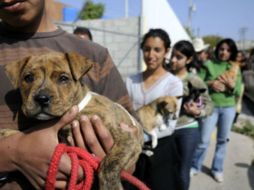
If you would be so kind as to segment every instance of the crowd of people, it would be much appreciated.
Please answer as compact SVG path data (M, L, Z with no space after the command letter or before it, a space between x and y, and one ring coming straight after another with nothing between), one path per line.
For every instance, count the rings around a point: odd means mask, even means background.
M141 47L146 68L144 72L132 76L126 79L127 88L135 109L152 101L158 97L166 94L171 95L176 90L172 85L172 78L167 81L170 90L167 88L161 88L165 79L165 70L170 75L172 74L182 80L183 90L183 97L187 96L192 88L204 89L204 93L200 96L202 106L199 105L200 101L194 102L184 102L184 97L181 105L181 109L174 134L161 137L159 142L167 141L168 144L173 142L174 149L159 152L160 146L155 148L153 156L141 155L134 174L145 182L153 189L181 189L185 190L189 189L190 181L190 177L196 175L200 172L209 144L212 132L217 128L216 148L211 169L211 174L216 182L222 183L224 179L224 161L226 154L226 148L230 138L229 133L240 111L239 106L242 100L244 83L242 81L242 73L249 68L250 63L245 62L246 58L244 52L238 50L236 44L232 39L226 38L218 42L214 50L200 38L196 38L191 42L183 40L176 42L171 50L171 56L169 61L165 61L166 57L166 53L170 47L165 45L167 44L163 37L158 37L158 33L165 33L165 31L158 29L152 29L144 35ZM172 178L168 182L165 177L165 172L161 171L158 176L159 168L164 165L164 169L168 167L164 161L170 151L171 157L167 163L175 163L174 167L171 172L167 171L167 176L172 176L174 171L178 178ZM231 72L232 75L226 76L226 72ZM235 67L236 64L236 72L232 74ZM177 159L172 162L173 157ZM153 169L153 165L158 166ZM164 152L163 157L160 153ZM153 178L153 174L157 177ZM160 178L157 182L156 178Z
M175 122L175 131L158 131L159 138L157 147L153 149L153 155L141 154L136 164L133 174L153 190L189 190L191 176L196 175L200 172L209 144L211 133L217 128L216 148L211 169L211 174L217 182L223 182L224 162L227 146L230 140L229 132L239 113L243 92L246 87L242 81L242 72L254 70L254 49L250 50L249 59L243 51L238 51L236 44L232 39L226 38L219 41L214 50L200 38L196 38L192 42L184 40L178 41L171 48L171 40L167 32L160 28L150 29L143 37L140 45L146 67L144 71L128 77L124 83L106 48L94 43L91 32L86 28L76 28L73 35L66 32L56 26L47 13L46 6L48 0L28 0L14 4L6 2L1 4L0 13L0 60L0 78L1 82L0 99L0 129L8 128L17 129L20 118L18 107L20 103L19 91L11 85L4 72L4 65L28 56L55 51L66 53L74 51L94 61L97 65L82 79L91 90L103 95L120 104L135 116L135 110L162 96L174 96L179 97L178 102L177 122ZM14 190L27 189L44 189L47 172L52 154L59 141L57 134L59 130L70 123L73 134L72 141L73 145L86 149L102 159L115 142L98 115L90 118L82 114L79 120L75 119L78 113L78 106L74 106L64 116L53 122L46 122L39 126L40 130L30 131L22 130L13 135L0 139L0 189L10 189ZM64 155L61 159L56 181L56 188L61 189L66 188L71 169L71 162L68 156ZM195 100L185 101L193 89L198 89L201 93ZM121 123L120 127L127 133L134 135L137 131L130 126ZM81 178L85 175L80 171L77 176ZM129 185L125 184L126 189L135 189ZM169 52L171 52L169 60L166 61ZM150 140L145 140L145 144L149 144ZM93 189L97 188L95 183Z

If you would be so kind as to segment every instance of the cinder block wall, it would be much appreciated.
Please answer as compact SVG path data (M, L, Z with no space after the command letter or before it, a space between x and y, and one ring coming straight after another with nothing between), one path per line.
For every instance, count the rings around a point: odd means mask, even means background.
M56 23L68 32L72 33L74 28L77 26L82 26L86 27L90 29L92 33L94 42L95 42L109 49L109 51L113 59L115 64L120 72L124 80L128 76L136 73L140 71L141 66L140 65L140 50L139 46L140 42L139 36L139 17L134 17L125 19L105 20L100 20L102 19L95 20L79 21L74 24L62 23Z

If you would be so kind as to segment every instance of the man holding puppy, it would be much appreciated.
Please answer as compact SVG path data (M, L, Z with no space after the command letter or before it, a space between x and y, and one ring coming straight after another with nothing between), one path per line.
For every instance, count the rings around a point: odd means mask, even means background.
M106 96L113 100L121 104L131 111L131 104L124 85L121 78L106 49L92 42L87 41L85 42L74 36L65 32L54 25L46 8L50 0L0 0L0 73L0 129L7 128L18 129L18 107L20 104L19 93L11 85L3 69L3 65L19 60L30 55L36 55L54 51L66 53L67 52L76 52L90 59L96 63L83 80L93 91ZM55 148L58 143L57 133L61 128L70 123L72 124L73 136L72 142L77 146L83 147L100 157L104 157L108 149L112 146L113 142L112 137L106 129L98 116L94 116L90 121L84 114L79 121L74 119L78 111L76 105L57 121L53 121L35 127L40 130L22 132L5 138L0 138L0 189L31 189L30 183L35 189L44 189L45 182L47 171L51 157ZM60 189L64 188L70 173L71 166L69 157L65 155L61 160L59 172L57 176L57 180L56 187ZM128 132L135 134L137 130L123 124L118 127L121 127ZM23 175L12 175L12 173L18 171ZM79 172L79 178L82 178L82 172Z

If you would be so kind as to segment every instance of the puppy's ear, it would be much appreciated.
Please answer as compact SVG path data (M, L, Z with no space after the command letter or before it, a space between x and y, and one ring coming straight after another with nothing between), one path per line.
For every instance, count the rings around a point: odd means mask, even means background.
M167 107L167 102L165 101L163 101L157 104L157 110L160 114L164 115L165 109L166 105Z
M74 77L74 79L78 80L85 74L90 70L94 63L89 59L85 57L73 52L74 53L67 53L65 54L67 59L72 73Z
M179 99L180 99L184 97L183 95L181 96L177 96L174 98Z
M189 80L188 82L188 89L192 89L193 86L191 82Z
M7 64L4 66L5 70L5 72L10 80L12 84L15 88L18 88L19 83L20 79L20 76L21 72L31 57L30 55L29 57L27 57L21 60L12 62Z
M201 88L200 90L199 88L200 93L203 93L207 90L205 88Z

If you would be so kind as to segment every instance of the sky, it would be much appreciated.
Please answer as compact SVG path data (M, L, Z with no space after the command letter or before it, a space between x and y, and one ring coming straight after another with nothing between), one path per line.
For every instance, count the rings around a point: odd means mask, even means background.
M208 35L219 35L223 37L228 37L232 38L237 41L245 39L248 40L254 40L254 10L253 12L254 4L254 0L167 0L178 18L183 25L186 26L188 25L188 8L191 1L196 6L195 11L192 12L192 21L191 23L193 35L201 37ZM105 6L105 12L103 18L106 19L125 18L125 0L93 0L93 2L98 3L103 3ZM129 9L128 10L128 17L136 16L140 16L141 4L141 0L128 0ZM84 0L57 0L65 3L70 4L74 7L81 8ZM153 1L156 3L156 0Z

